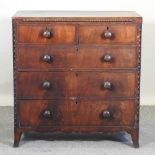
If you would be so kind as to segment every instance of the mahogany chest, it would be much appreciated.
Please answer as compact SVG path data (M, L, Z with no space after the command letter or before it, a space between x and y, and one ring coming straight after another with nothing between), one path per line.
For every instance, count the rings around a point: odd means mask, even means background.
M14 75L14 146L18 146L22 133L30 131L45 132L52 132L56 131L65 132L97 132L110 133L122 131L128 132L131 136L134 147L139 147L139 112L140 90L140 73L141 51L141 33L142 17L134 12L88 12L68 11L64 12L60 11L18 11L12 19L13 27L13 53Z

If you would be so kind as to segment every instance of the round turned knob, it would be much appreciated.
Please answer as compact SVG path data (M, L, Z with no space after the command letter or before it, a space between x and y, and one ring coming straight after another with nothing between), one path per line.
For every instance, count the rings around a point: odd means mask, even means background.
M104 61L106 62L110 62L112 60L112 56L108 54L106 54L103 58Z
M43 31L43 37L47 38L51 38L52 34L48 29L47 29Z
M44 81L42 84L42 88L47 89L51 88L51 83L48 81Z
M48 63L53 62L53 57L49 55L47 55L47 54L43 56L42 59L43 61Z
M103 85L105 89L111 89L112 87L112 86L111 82L107 81L105 81Z
M106 110L104 111L103 111L102 115L103 113L103 118L108 119L112 116L111 115L110 111Z
M104 34L104 36L107 40L108 39L112 38L112 32L108 31L107 30Z
M51 118L52 116L52 111L50 110L45 110L43 113L43 117L46 118Z

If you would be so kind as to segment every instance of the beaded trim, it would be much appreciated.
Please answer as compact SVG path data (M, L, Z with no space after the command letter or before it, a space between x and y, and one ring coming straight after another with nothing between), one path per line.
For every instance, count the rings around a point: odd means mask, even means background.
M95 20L89 19L72 19L58 18L50 19L52 18L36 18L38 19L34 18L35 19L31 18L23 18L22 21L29 22L133 22L133 19L113 19L109 20L103 19L93 19Z
M16 97L16 55L15 50L17 49L15 49L16 35L14 34L16 34L15 30L15 26L14 22L12 22L13 32L12 36L13 34L13 67L14 73L13 71L14 79L14 125L16 128L17 124L17 112Z
M139 25L138 32L137 40L138 38L137 42L138 46L138 64L137 79L137 88L136 97L137 95L136 102L136 109L135 124L135 128L139 128L139 117L140 103L140 79L141 65L141 37L142 29L142 25Z

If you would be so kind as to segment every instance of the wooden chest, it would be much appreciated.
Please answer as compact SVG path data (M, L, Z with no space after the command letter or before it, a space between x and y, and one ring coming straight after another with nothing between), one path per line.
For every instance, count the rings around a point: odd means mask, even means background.
M110 133L122 131L128 132L131 136L134 146L138 148L139 122L140 78L141 39L141 30L142 18L134 12L84 12L38 11L34 12L28 11L19 11L13 18L13 39L14 85L14 146L18 146L22 133L30 131L45 132L52 132L56 131L65 132L97 132Z

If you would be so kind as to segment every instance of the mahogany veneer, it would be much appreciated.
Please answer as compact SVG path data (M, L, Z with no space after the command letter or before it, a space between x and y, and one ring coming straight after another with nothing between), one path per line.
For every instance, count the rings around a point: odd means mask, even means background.
M18 146L22 133L30 131L49 132L59 131L64 132L97 132L110 133L114 132L125 131L130 134L135 147L139 147L139 111L140 89L140 68L141 46L141 33L142 17L134 12L84 12L68 11L64 12L60 11L20 11L14 16L12 21L13 25L13 43L14 65L14 146Z

